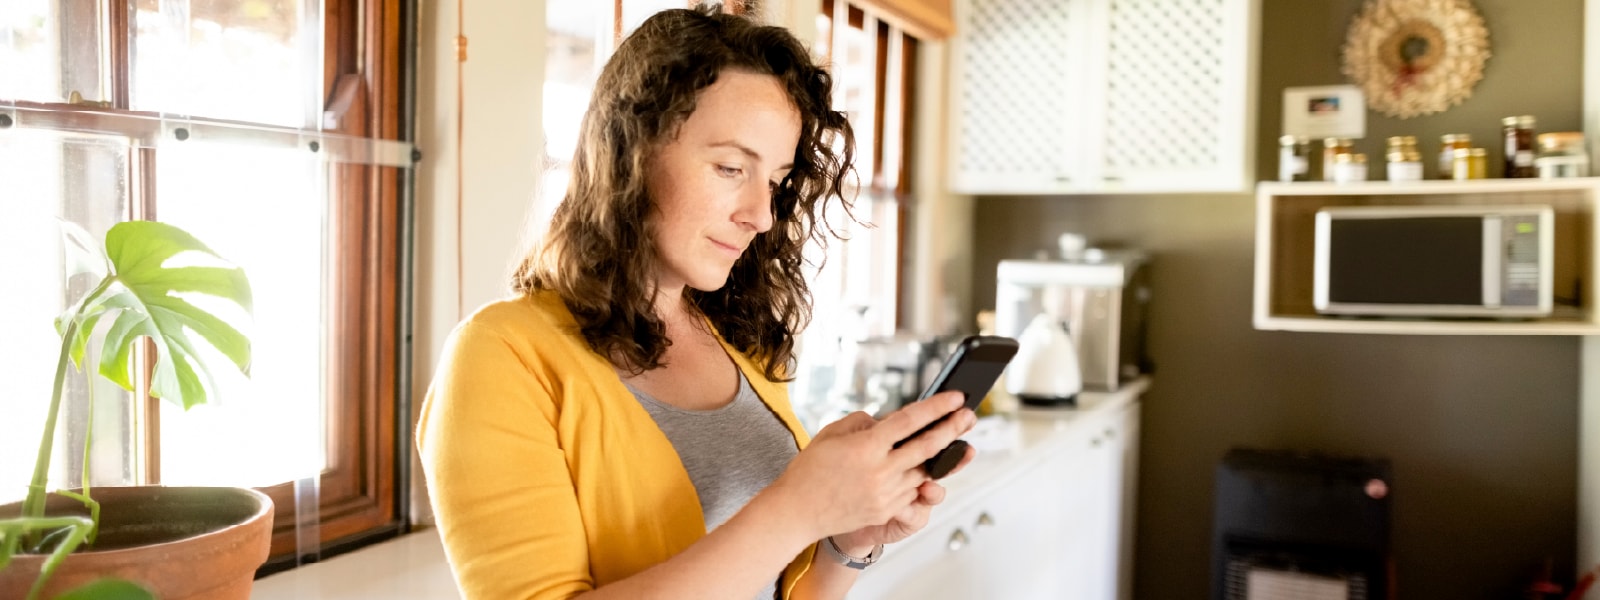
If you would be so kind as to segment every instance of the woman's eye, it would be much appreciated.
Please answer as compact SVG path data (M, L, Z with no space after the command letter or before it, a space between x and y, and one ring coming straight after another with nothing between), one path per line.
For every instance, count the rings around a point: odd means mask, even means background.
M723 165L717 165L716 168L718 174L724 177L736 177L742 174L742 169L738 167L731 167Z
M776 193L780 188L783 182L779 181L769 181L769 193Z

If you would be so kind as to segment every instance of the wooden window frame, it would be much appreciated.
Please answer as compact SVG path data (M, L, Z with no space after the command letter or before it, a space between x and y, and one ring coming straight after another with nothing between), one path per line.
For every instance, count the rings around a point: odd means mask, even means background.
M894 140L886 140L885 122L889 68L889 46L897 41L894 33L897 28L881 19L877 19L874 111L878 115L873 120L871 168L873 179L867 187L879 193L891 193L895 199L898 223L896 242L896 274L897 306L895 327L899 329L907 326L908 302L905 292L908 288L907 276L914 238L910 226L915 210L915 199L911 191L911 165L915 159L914 124L919 116L914 97L918 81L916 76L919 42L910 32L900 28L898 37L901 63L899 67L901 89L898 110L901 120L899 135ZM847 2L848 27L865 28L866 12L861 3L848 0L820 0L819 5L821 14L830 16L830 28L837 25L832 18L835 13L835 2ZM896 164L884 165L886 142L896 144ZM896 175L893 189L885 189L883 174L891 168ZM830 41L825 59L831 65L836 45ZM830 29L829 38L837 40Z
M336 200L330 208L330 250L339 258L330 281L330 329L324 342L327 365L327 464L318 481L317 549L300 548L301 522L293 481L260 489L276 503L270 556L258 576L402 533L405 495L399 487L402 439L398 437L400 340L401 262L402 190L406 180L402 169L376 165L334 164L329 166ZM410 130L401 122L408 100L403 70L406 12L415 10L415 0L325 0L323 132L398 141ZM131 16L135 0L106 3L110 73L104 104L89 106L16 100L16 106L70 113L108 112L151 115L130 110ZM155 150L140 147L129 152L130 200L128 218L156 218ZM137 411L143 415L141 484L160 485L160 400L136 393ZM145 359L145 382L154 365ZM154 349L147 343L146 356L154 356Z

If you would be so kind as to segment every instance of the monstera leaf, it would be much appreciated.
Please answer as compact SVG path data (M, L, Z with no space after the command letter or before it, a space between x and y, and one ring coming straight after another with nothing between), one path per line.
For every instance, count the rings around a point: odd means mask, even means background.
M133 390L134 346L142 337L152 340L158 350L149 393L186 408L207 402L209 390L216 388L215 381L201 356L195 335L218 351L248 376L251 358L249 339L222 318L190 302L185 295L200 294L230 301L248 313L252 308L251 291L243 270L228 264L198 239L174 226L158 222L134 221L115 224L105 236L104 270L93 267L94 261L77 257L72 260L74 271L106 273L99 286L69 312L80 320L71 343L71 358L81 366L89 340L101 320L110 319L100 356L100 374L127 390ZM69 253L80 254L94 246L84 244L85 236L68 234ZM196 259L217 264L191 264Z

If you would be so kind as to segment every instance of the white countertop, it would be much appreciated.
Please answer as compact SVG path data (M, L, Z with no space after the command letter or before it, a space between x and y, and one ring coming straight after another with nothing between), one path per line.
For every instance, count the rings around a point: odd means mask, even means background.
M395 598L460 599L435 529L426 529L334 558L256 580L251 600L389 600ZM1006 473L1015 473L1014 463L1038 459L1044 447L1060 443L1068 436L1061 435L1083 417L1128 404L1148 387L1149 380L1143 378L1125 385L1115 393L1080 393L1077 408L1022 408L1015 417L986 417L982 426L994 436L972 439L980 454L966 468L942 481L948 491L948 501L936 511L954 511L962 504L963 490L978 489Z
M397 599L460 600L436 530L431 528L405 535L318 563L303 566L256 580L251 600L390 600Z

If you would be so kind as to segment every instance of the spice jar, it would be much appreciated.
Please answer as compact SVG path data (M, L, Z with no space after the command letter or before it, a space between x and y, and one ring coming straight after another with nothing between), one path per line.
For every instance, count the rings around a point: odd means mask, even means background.
M1466 149L1471 147L1471 134L1459 133L1457 134L1446 134L1441 137L1441 147L1438 159L1438 179L1452 179L1452 167L1455 149Z
M1337 157L1353 153L1354 140L1349 138L1325 138L1323 144L1322 177L1324 181L1337 181L1335 176Z
M1368 167L1366 154L1360 153L1347 152L1335 155L1335 163L1333 167L1334 179L1335 183L1345 183L1366 181L1368 177Z
M1584 135L1580 132L1552 132L1537 135L1539 151L1535 160L1535 167L1539 177L1543 179L1574 177L1584 177L1588 175L1589 158L1584 146Z
M1536 149L1535 144L1534 132L1536 117L1529 115L1502 118L1505 147L1504 166L1504 178L1529 178L1537 176L1534 163Z
M1421 181L1423 170L1421 155L1416 148L1416 138L1412 136L1394 136L1387 138L1388 148L1386 153L1387 161L1387 178L1391 181Z
M1280 136L1279 171L1279 181L1289 182L1294 181L1309 181L1310 142L1307 138L1290 135Z
M1487 172L1487 152L1485 148L1475 147L1474 148L1458 149L1454 151L1452 166L1452 174L1454 180L1485 179Z

